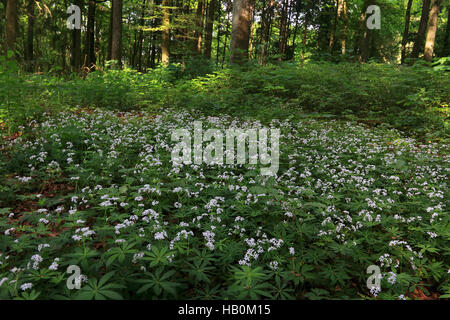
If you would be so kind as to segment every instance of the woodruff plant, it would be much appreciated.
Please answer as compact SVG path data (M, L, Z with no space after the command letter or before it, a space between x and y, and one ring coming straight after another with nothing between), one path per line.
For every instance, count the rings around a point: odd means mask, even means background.
M225 157L225 164L234 166L236 157L236 164L242 165L246 163L246 158L248 158L248 163L256 165L259 161L263 165L271 164L269 168L260 168L261 175L270 175L275 176L279 168L279 146L280 130L276 128L268 129L264 128L256 129L244 129L229 128L225 130L225 133L218 129L208 129L203 135L202 122L198 121L194 121L194 136L193 147L191 147L192 135L187 129L176 129L172 131L171 137L172 141L180 141L175 146L171 153L173 165L178 166L182 164L188 165L192 163L192 156L194 160L193 163L197 165L204 163L211 165L217 164L222 165ZM271 140L270 155L268 152L268 133L270 133L270 142ZM203 142L208 142L213 141L203 149ZM225 136L226 142L226 150L224 151L223 141ZM248 140L248 153L246 153L246 143Z

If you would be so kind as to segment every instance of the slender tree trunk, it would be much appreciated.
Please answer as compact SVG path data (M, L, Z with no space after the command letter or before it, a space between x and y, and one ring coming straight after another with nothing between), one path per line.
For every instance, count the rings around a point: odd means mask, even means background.
M259 32L259 38L260 50L258 56L258 63L263 64L265 52L265 41L264 43L265 37L265 31L267 20L267 11L266 0L262 0L262 8Z
M97 15L95 18L95 35L94 52L95 64L101 64L104 68L105 62L105 58L106 54L105 50L103 50L104 46L102 46L103 42L103 38L101 38L100 33L101 20Z
M303 45L302 50L302 63L304 62L305 58L306 49L307 37L307 32L309 25L309 23L311 0L308 0L306 10L304 21L303 39L302 42Z
M88 5L88 17L86 33L85 56L86 66L93 71L96 63L95 48L95 18L96 4L95 0L89 0Z
M152 35L151 47L150 62L150 66L153 70L156 66L156 62L157 50L156 44L157 36L156 32L153 32ZM153 23L153 27L157 26L156 25L155 20Z
M205 31L205 43L204 54L205 58L210 59L211 57L212 44L213 28L214 20L216 5L216 0L210 0L208 7L207 18L206 26Z
M66 71L66 60L67 42L67 34L68 33L64 32L62 34L62 40L58 49L61 53L61 61L60 59L61 65L61 69L62 73L65 73Z
M18 19L17 10L17 1L15 0L7 0L6 7L6 51L10 50L14 52L15 52L15 48L17 35L17 17Z
M446 31L444 39L443 51L441 55L442 56L449 56L450 54L450 44L449 40L450 36L450 3L447 7L447 15L448 13L447 22Z
M260 62L261 64L265 64L266 60L267 48L267 46L269 42L270 33L271 19L272 19L273 9L275 4L274 0L268 0L269 2L268 6L265 10L265 12L262 18L262 45L261 49ZM266 7L266 1L264 0L264 7Z
M408 41L409 30L410 20L411 9L413 1L414 0L409 0L408 3L406 12L405 17L405 24L402 41L401 52L401 64L403 64L405 60L406 56L406 45Z
M220 39L222 26L221 23L221 4L219 1L219 4L217 6L218 26L217 42L216 48L217 46L216 55L216 65L217 67L219 62L220 44Z
M76 28L72 30L72 45L71 60L72 72L79 72L81 67L81 61L82 57L81 52L81 29L76 29ZM84 0L77 0L73 3L79 7L80 7L82 14L83 10Z
M228 39L230 23L229 15L231 10L230 11L231 4L231 0L228 0L227 2L226 15L226 21L225 38L223 47L222 64L222 69L224 64L226 55L226 51L228 44Z
M190 42L189 41L189 34L190 30L186 25L184 29L183 27L183 44L185 48L189 47ZM190 1L185 1L184 4L183 13L186 17L187 16L189 15L191 11L190 6Z
M108 43L107 60L110 61L111 59L111 55L112 49L111 44L112 46L112 39L113 21L113 14L112 9L111 7L109 18L109 28L108 39Z
M438 17L442 0L433 0L431 8L428 28L426 38L424 54L424 59L429 62L432 60L434 51L435 40L438 22Z
M354 55L359 54L360 54L361 48L361 44L366 28L365 24L367 5L368 7L368 0L364 0L363 4L359 21L359 27L355 37L354 48Z
M162 28L163 28L162 32L161 49L161 59L162 63L164 66L168 66L169 64L170 46L170 13L169 8L170 4L170 0L162 0L163 11Z
M288 11L288 0L283 0L281 15L280 24L279 44L278 53L283 56L286 54L287 29ZM280 55L279 59L281 62L282 58Z
M430 6L431 0L423 0L422 12L421 17L420 23L416 39L413 48L412 53L412 57L416 59L418 58L419 54L422 50L428 23L430 8Z
M373 31L367 28L366 23L367 18L366 11L369 5L371 5L375 4L375 0L366 0L364 1L363 10L362 20L363 22L363 35L361 40L359 52L360 52L359 59L360 62L366 62L369 60L370 54L370 45L373 38L372 37Z
M293 35L292 45L292 49L290 50L289 59L290 60L292 60L294 58L295 54L296 44L296 40L297 36L298 28L299 11L296 12L295 21L295 25Z
M343 36L341 42L341 51L344 56L346 53L346 49L348 33L348 17L347 4L347 0L343 0L343 15L344 29Z
M28 0L27 7L28 24L27 27L27 39L25 55L26 59L26 67L28 72L33 72L33 68L34 50L33 46L34 34L34 24L35 20L34 11L34 1L36 0Z
M122 12L123 0L112 0L112 27L111 34L112 32L111 41L111 60L115 60L119 69L122 65Z
M254 31L255 27L254 18L255 13L253 5L253 1L252 0L251 7L252 5L251 10L252 14L251 15L250 27L249 42L249 49L248 58L251 60L253 56L253 52L254 48L253 43L254 45Z
M138 67L138 71L141 72L142 70L142 64L143 44L144 40L143 33L143 29L145 22L144 17L145 19L145 15L146 5L147 0L143 0L142 5L141 17L140 22L140 26L138 42L138 63L137 61Z
M198 3L196 15L196 23L195 27L196 27L194 34L194 38L193 49L194 53L199 55L201 54L202 46L203 23L203 18L205 10L205 1L207 0L199 0Z
M129 51L130 59L130 64L132 67L133 69L136 65L136 62L138 46L138 41L137 36L138 32L135 28L134 33L134 38L132 48L131 50L131 42L130 45Z
M5 47L6 47L6 43L5 45L3 41L3 38L5 34L5 29L4 31L5 26L4 23L0 23L0 46ZM4 10L1 11L3 12L0 12L0 17L1 21L6 21L6 0L0 0L3 5ZM3 49L0 49L0 55L3 54Z
M329 51L332 52L334 47L336 34L337 25L341 14L343 5L342 0L336 0L336 8L335 15L333 23L331 27L330 37L329 46Z

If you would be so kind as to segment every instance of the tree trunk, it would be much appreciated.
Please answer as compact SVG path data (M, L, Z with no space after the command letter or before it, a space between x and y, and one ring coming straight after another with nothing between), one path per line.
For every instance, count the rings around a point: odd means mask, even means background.
M100 19L97 15L95 18L95 27L96 25L95 32L94 53L94 57L97 57L95 62L97 66L98 65L101 64L104 68L105 62L106 52L103 50L104 46L102 46L103 42L103 38L99 35L103 35L103 31L101 34L100 29L102 19Z
M194 53L198 54L199 56L201 53L202 45L203 23L203 19L205 8L205 1L207 0L199 0L198 3L196 17L196 28L194 34L194 43L193 47Z
M287 32L288 9L288 0L284 0L283 2L281 15L280 24L279 44L279 48L278 53L284 57L286 53ZM280 55L279 59L281 62L282 58Z
M162 32L161 49L161 59L162 63L164 66L168 66L169 62L170 48L170 11L169 13L170 0L162 0L163 11L162 28L163 28Z
M424 59L429 62L431 61L433 57L435 40L438 22L438 17L442 0L433 0L430 13L429 22L426 38L424 54Z
M141 17L140 22L140 27L138 41L138 61L137 63L138 67L138 71L141 72L142 70L142 62L143 44L144 40L143 33L143 29L145 21L144 19L145 17L146 4L147 0L143 0L142 5Z
M311 0L308 0L306 10L304 21L303 39L302 42L303 46L302 51L302 63L304 62L305 58L306 47L307 37L307 29L308 31L310 12Z
M231 0L229 0L227 1L226 14L226 19L225 38L223 47L222 64L222 69L224 64L226 55L226 51L228 44L228 40L230 21L229 16L231 9L230 11L231 4Z
M450 45L449 41L450 33L450 3L447 7L447 15L448 13L447 21L446 32L444 38L443 52L442 52L441 56L445 57L450 55Z
M252 60L254 47L253 45L254 43L254 38L255 22L254 24L255 13L253 5L253 1L251 4L251 10L252 14L251 15L250 27L249 42L248 59Z
M34 50L33 46L34 34L34 24L35 20L34 11L34 1L36 0L28 0L27 7L28 24L27 27L27 40L25 53L26 61L26 67L28 72L33 72L33 61L34 57L33 56Z
M116 61L118 67L120 68L122 65L122 12L123 0L112 0L112 19L111 42L111 60Z
M206 25L205 36L205 43L204 54L205 58L209 59L211 58L212 42L213 26L216 7L216 0L210 0L208 7L208 12Z
M110 61L111 59L111 55L112 49L111 44L112 46L112 39L113 21L113 16L112 7L110 12L109 19L109 25L108 42L107 57L107 61Z
M401 64L403 64L405 60L406 54L406 46L408 38L409 33L410 17L411 9L413 1L414 0L409 0L408 3L406 12L405 17L405 26L402 40L401 53Z
M233 11L232 28L230 44L230 49L231 53L230 62L235 63L241 64L245 63L248 59L249 33L252 10L251 0L235 0L233 4Z
M269 1L268 8L266 8L262 18L262 44L260 58L260 64L264 64L266 60L267 45L269 42L270 32L270 28L273 11L274 6L275 4L274 0L267 0ZM264 8L266 2L264 0Z
M154 32L152 34L151 47L150 62L149 66L153 69L156 67L156 61L157 51L156 42L157 38L157 34L158 33ZM153 27L157 26L156 25L156 20L154 19L153 23Z
M60 50L61 54L61 70L64 74L66 71L66 62L67 44L67 34L65 31L62 35L62 39L59 50Z
M418 58L419 54L423 48L423 44L427 27L429 17L430 7L431 0L423 0L422 12L421 17L420 23L417 35L416 40L413 47L412 53L412 57L416 59Z
M353 53L354 51L354 55L360 54L361 44L364 34L366 28L365 27L366 12L368 4L368 0L364 0L364 1L359 21L359 27L355 37L354 48Z
M221 3L219 3L219 4L217 7L218 13L217 11L218 21L218 27L217 42L216 59L216 65L217 67L219 62L220 46L220 39L222 26L221 25L221 19L220 21L221 15Z
M295 21L294 31L293 34L292 47L289 54L288 59L291 60L294 58L295 54L296 44L296 40L297 36L298 28L299 11L296 12Z
M88 7L88 17L86 34L85 55L85 61L88 68L93 71L96 63L95 50L95 20L96 2L93 0L89 0Z
M72 45L71 60L72 72L79 72L81 67L81 29L76 29L76 28L72 30ZM83 11L83 4L84 0L77 0L73 2L75 3L74 4L81 8L81 14Z
M359 56L359 61L362 62L366 62L369 60L370 56L370 46L372 39L372 30L368 29L366 25L367 17L366 11L369 5L371 5L375 4L375 0L365 0L364 2L363 9L363 13L361 17L363 34L360 45L359 50L360 55Z
M336 34L337 25L342 11L343 5L342 0L336 0L336 8L334 20L331 28L329 46L329 51L332 52L334 47Z
M17 35L17 1L15 0L7 0L6 7L6 51L10 50L14 52L15 54L15 47Z
M343 37L341 43L341 51L344 56L346 53L346 49L348 33L348 17L347 4L347 0L343 0L343 17L344 27Z

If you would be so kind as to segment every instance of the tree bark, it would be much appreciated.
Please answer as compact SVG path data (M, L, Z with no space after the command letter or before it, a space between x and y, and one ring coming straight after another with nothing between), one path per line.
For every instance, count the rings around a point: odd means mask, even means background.
M218 27L217 42L216 59L216 65L217 67L219 62L220 46L220 41L221 31L222 27L220 17L221 19L221 3L219 3L219 5L217 7L218 13L217 11L218 21Z
M413 48L412 53L412 57L416 59L418 58L420 52L423 48L423 44L428 23L430 8L430 6L431 0L423 0L422 12L421 17L420 23L416 39Z
M287 36L287 30L288 10L288 4L289 4L288 0L284 0L283 2L280 22L280 26L279 43L278 53L283 56L285 56L286 52ZM280 55L279 60L280 60L281 62L282 58Z
M309 24L310 15L311 5L311 0L308 0L306 10L304 21L303 39L302 42L303 45L302 50L302 63L304 62L305 58L306 49L307 37L307 32Z
M369 5L371 5L375 4L375 0L365 0L364 3L363 8L363 12L361 17L363 34L360 45L359 50L360 54L359 57L359 61L362 62L366 62L369 60L370 56L370 46L372 39L372 30L368 29L366 25L367 17L366 11Z
M163 28L162 32L161 51L161 61L164 66L168 66L169 64L170 46L170 11L169 13L170 0L162 0L163 12L162 26Z
M214 19L216 7L216 0L210 0L208 7L207 19L205 33L205 43L204 54L205 58L209 59L211 58L212 42L213 31Z
M120 68L122 65L122 12L123 0L112 0L112 14L111 47L111 60L116 61L118 67Z
M251 10L252 14L251 15L250 26L249 42L248 59L250 59L251 60L253 56L254 44L254 33L255 27L256 27L254 22L255 16L254 16L255 14L253 4L254 3L252 0L251 7L252 5Z
M354 55L360 54L361 44L362 39L364 34L365 26L366 11L368 3L368 0L364 0L364 1L359 21L359 27L355 37L354 47L353 51Z
M17 1L15 0L7 0L6 7L6 43L6 51L10 50L14 52L15 54L15 49L17 34Z
M348 17L347 4L347 0L343 0L343 15L344 29L343 36L341 42L341 52L344 56L346 53L346 49L348 33Z
M71 60L72 72L79 72L81 67L81 29L76 29L76 28L72 30L72 43ZM75 3L74 4L81 8L81 13L83 12L83 8L84 0L77 0L73 2Z
M329 51L332 52L334 47L336 34L337 25L342 11L343 5L342 0L336 0L336 8L334 20L331 28L329 46Z
M405 24L402 41L401 52L401 64L403 64L405 60L406 56L406 45L408 41L409 30L410 20L411 9L413 1L414 0L409 0L408 3L406 12L405 17Z
M144 40L143 33L143 29L145 21L144 19L145 17L146 4L147 0L143 0L142 5L141 17L140 22L140 27L138 41L138 60L137 65L138 63L138 71L141 72L142 70L142 62L143 44Z
M196 27L194 39L194 44L193 48L194 52L195 53L199 55L201 54L202 46L203 23L203 19L205 8L205 1L207 0L199 0L198 3L196 17Z
M96 63L95 50L95 20L96 2L93 0L89 0L88 7L88 17L86 34L85 55L85 62L87 67L93 71Z
M298 21L300 12L298 11L296 12L295 21L294 31L293 33L292 46L289 53L288 60L292 60L294 58L295 54L296 45L296 41L298 29Z
M274 0L268 0L269 2L268 6L263 13L262 22L262 42L260 58L260 63L263 64L266 62L267 44L269 43L270 31L271 22L273 13L273 9L275 4ZM266 7L265 2L266 4L265 0L264 1L264 7Z
M26 67L28 72L32 72L34 68L33 69L34 50L33 46L34 34L34 24L35 20L34 11L34 1L36 0L28 0L27 7L27 14L28 18L27 27L27 39L25 55L26 59Z
M450 36L450 3L447 7L447 15L448 13L447 21L446 32L444 38L443 53L440 55L445 57L450 55L450 44L449 40Z
M226 19L225 38L223 47L222 64L222 69L224 64L226 55L226 51L228 44L228 39L230 23L229 15L231 10L231 0L229 0L227 1L226 14Z
M252 12L251 0L235 0L233 4L233 13L232 28L230 44L230 49L231 53L230 62L233 63L244 64L248 59L249 31Z
M433 0L430 13L429 22L426 38L424 54L424 59L429 62L432 60L434 51L435 40L438 22L438 17L442 0Z

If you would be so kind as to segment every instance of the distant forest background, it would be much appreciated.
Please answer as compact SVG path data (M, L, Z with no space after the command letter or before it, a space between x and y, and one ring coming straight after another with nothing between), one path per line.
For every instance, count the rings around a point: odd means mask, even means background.
M247 60L263 64L289 60L300 61L307 59L315 60L408 63L420 58L430 61L435 57L445 57L449 55L450 2L445 0L277 0L132 0L94 1L74 0L73 4L81 8L81 29L70 30L67 26L69 1L0 0L0 45L3 53L8 49L15 52L15 57L24 70L32 72L88 72L107 65L107 61L114 60L123 66L144 72L160 64L179 63L195 60L222 66L230 61L240 62ZM366 27L366 10L372 4L381 8L381 28L371 30Z

